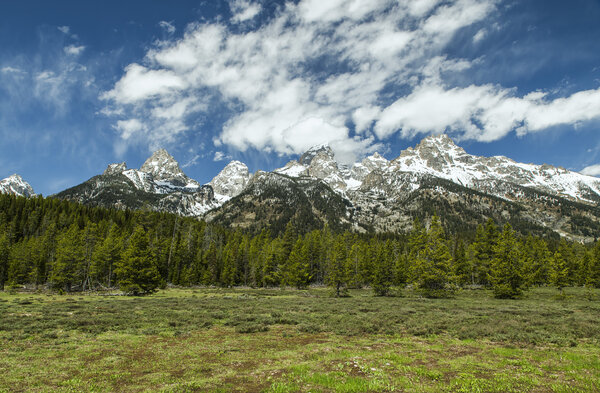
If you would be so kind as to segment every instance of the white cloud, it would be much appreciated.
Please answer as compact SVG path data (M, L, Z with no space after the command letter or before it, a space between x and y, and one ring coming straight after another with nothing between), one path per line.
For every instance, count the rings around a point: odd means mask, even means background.
M361 133L368 129L375 120L380 116L381 112L381 108L378 107L368 106L357 108L352 115L352 119L355 125L357 133Z
M25 74L26 72L19 68L17 68L9 66L5 66L5 67L0 68L0 72L7 74Z
M117 121L116 128L121 134L122 138L127 140L137 133L144 130L144 124L138 119L130 119L128 120L121 120Z
M175 26L170 22L165 21L161 21L158 23L159 27L160 27L169 34L173 34L176 30Z
M68 26L58 26L57 29L62 32L62 33L67 34L70 32L70 27Z
M411 137L420 133L427 134L453 131L464 139L474 139L487 142L500 139L513 130L521 135L546 129L555 126L600 118L600 89L579 92L568 97L548 100L544 92L535 92L522 97L515 96L512 90L490 85L477 86L473 85L465 88L446 89L442 86L436 84L430 85L426 84L417 88L409 95L398 100L388 107L384 109L375 126L375 131L379 138L386 138L399 131L403 137Z
M485 29L480 29L473 37L473 41L474 43L478 43L479 42L485 38L487 34L487 30Z
M581 170L580 173L590 176L600 176L600 164L598 164L594 165L588 166Z
M84 49L85 51L85 46L81 45L82 46L71 45L64 47L64 51L67 55L71 55L76 56L83 52Z
M138 64L133 63L126 67L125 74L112 90L103 94L102 98L107 99L112 99L121 104L130 104L150 99L159 96L169 95L175 91L183 89L186 85L185 80L173 72L168 70L151 70Z
M440 0L408 0L408 9L411 15L415 16L420 17L426 14L431 11L434 7L440 3Z
M233 23L239 23L248 21L253 19L262 11L262 7L259 3L248 0L230 0L229 4L231 11L233 15L231 19Z
M231 156L221 151L216 151L213 158L213 161L218 162L218 161L229 160L232 158Z
M384 140L399 133L403 138L425 133L451 131L458 137L487 141L500 138L514 130L520 133L537 131L559 124L570 124L596 118L600 107L598 91L581 92L565 98L549 99L543 91L519 97L513 89L489 84L454 87L445 82L448 75L466 74L476 60L448 58L444 48L463 27L482 32L482 24L495 12L497 0L369 0L303 0L295 4L289 1L263 25L242 30L221 21L190 24L185 30L183 37L158 43L146 53L145 58L126 67L123 75L113 88L102 95L107 105L104 113L114 113L115 120L138 119L144 126L142 131L151 145L176 140L181 133L201 129L189 123L213 110L231 113L217 136L211 135L216 146L224 145L242 151L249 149L287 154L298 153L315 144L328 141L340 155L348 156L364 154L377 143L374 137ZM251 20L261 12L260 3L243 0L231 0L232 23Z

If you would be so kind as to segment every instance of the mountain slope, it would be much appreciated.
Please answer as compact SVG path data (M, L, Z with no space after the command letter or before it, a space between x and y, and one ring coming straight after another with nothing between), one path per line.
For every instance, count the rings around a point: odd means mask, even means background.
M321 228L326 224L334 230L342 230L351 228L353 210L349 201L345 200L324 183L316 179L304 178L294 178L281 174L258 171L252 178L242 193L233 198L222 206L206 214L205 219L210 222L215 222L229 227L245 229L255 233L263 229L268 229L274 234L279 233L285 229L286 224L290 221L298 228L306 231Z

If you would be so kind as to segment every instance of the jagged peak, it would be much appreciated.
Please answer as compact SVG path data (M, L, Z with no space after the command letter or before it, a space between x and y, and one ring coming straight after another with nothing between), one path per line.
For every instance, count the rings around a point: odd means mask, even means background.
M14 181L25 182L23 178L18 174L15 173L2 180L3 181Z
M246 164L240 161L236 160L232 160L225 166L223 170L224 170L227 168L242 168L248 170L248 168Z
M328 143L324 143L322 144L316 145L310 148L304 153L301 156L298 162L303 165L309 166L314 157L320 154L324 154L334 160L334 155L333 151Z
M227 164L219 174L212 179L209 183L217 194L232 197L239 195L247 185L250 179L250 175L247 165L237 160L233 160Z
M153 153L144 163L140 168L140 171L152 174L156 179L165 180L176 178L188 178L181 169L178 163L166 150L161 148Z
M444 134L437 134L435 135L431 135L424 138L421 141L417 146L417 148L424 146L429 146L436 145L434 146L453 147L458 147L454 142L448 135Z
M375 161L388 162L388 160L380 154L377 151L370 156L369 156L364 159L370 161Z
M21 196L30 197L36 195L31 185L26 181L18 174L14 174L4 179L0 180L0 192L5 193L13 194Z
M109 164L103 174L106 175L110 175L119 174L127 170L127 166L125 162L121 162L123 163L115 163Z
M151 156L147 159L142 167L148 163L154 161L176 161L173 157L166 149L162 148L153 152Z

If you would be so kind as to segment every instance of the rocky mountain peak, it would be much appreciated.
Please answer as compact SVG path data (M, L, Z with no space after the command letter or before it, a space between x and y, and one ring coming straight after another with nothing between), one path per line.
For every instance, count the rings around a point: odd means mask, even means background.
M247 185L251 177L248 168L244 163L235 160L227 164L221 172L211 180L210 184L213 188L216 194L224 195L229 197L233 197L239 195Z
M310 166L312 161L316 156L320 156L323 158L328 158L334 161L334 154L331 148L328 144L317 145L312 147L308 150L300 157L299 162L302 165L306 166Z
M144 163L141 167L140 171L148 173L152 175L154 179L159 180L172 181L176 181L185 185L189 179L186 176L181 169L177 161L164 149L159 149L152 154Z
M127 170L127 166L125 162L121 162L123 163L117 163L109 164L103 174L106 175L112 175L119 174Z
M0 193L4 193L13 194L19 196L30 197L35 196L34 191L30 184L25 181L19 174L14 174L0 181Z

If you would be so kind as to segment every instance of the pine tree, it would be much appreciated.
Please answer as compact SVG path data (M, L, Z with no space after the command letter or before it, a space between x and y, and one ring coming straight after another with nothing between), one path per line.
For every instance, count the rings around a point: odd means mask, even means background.
M389 241L383 244L375 238L375 240L372 246L374 251L373 256L374 256L373 263L373 275L371 279L371 286L376 296L386 296L389 294L393 277L393 266L390 248L390 243Z
M347 252L345 243L342 237L338 236L334 242L329 259L328 267L325 280L328 285L334 288L336 297L345 296L347 292L348 277Z
M495 297L500 298L517 298L522 294L525 283L522 258L519 245L511 226L507 223L504 227L496 245L494 247L494 256L490 267L490 271L488 279L493 288Z
M137 226L129 239L129 243L115 271L120 289L124 292L136 296L150 293L155 291L160 284L161 280L156 264L155 256L150 247L148 237L143 227Z
M457 283L460 285L467 285L471 283L472 275L472 268L467 258L465 246L462 240L456 239L453 260L454 275L456 276Z
M308 259L309 252L307 244L303 240L302 238L298 238L288 258L288 260L282 273L282 285L292 286L301 289L307 288L311 278L310 271L310 263Z
M451 263L452 259L444 232L438 217L434 216L431 223L426 247L418 254L414 262L415 270L413 277L416 285L426 297L446 297L452 294L453 290L451 287L454 281Z
M552 260L550 274L550 281L552 285L556 287L564 294L564 289L569 283L569 273L566 261L563 256L560 252L556 251Z
M236 268L237 268L235 259L236 258L233 241L225 246L223 254L223 268L221 276L221 281L223 286L230 287L235 286Z
M587 284L600 289L600 241L597 241L592 251L588 270L587 277Z
M52 273L50 279L52 286L56 288L61 288L68 292L70 292L74 283L81 282L81 268L85 261L85 250L82 235L77 224L73 223L66 232L60 234L57 241L56 256L56 260L52 267Z
M10 250L10 246L8 238L5 233L1 233L0 236L0 290L4 290L4 285L7 280L8 276L8 271Z
M473 269L473 274L472 283L481 285L488 286L491 284L488 280L490 269L490 265L493 258L493 250L498 238L498 230L493 220L490 217L484 226L478 226L475 239L471 246Z
M552 255L548 249L546 242L542 239L536 238L530 235L525 242L524 253L525 274L527 282L527 285L543 285L549 282L549 273Z
M118 226L113 224L107 236L94 251L92 264L90 268L91 277L94 282L99 283L104 286L111 287L114 282L114 269L120 262L123 250L122 244L123 240L120 235Z

